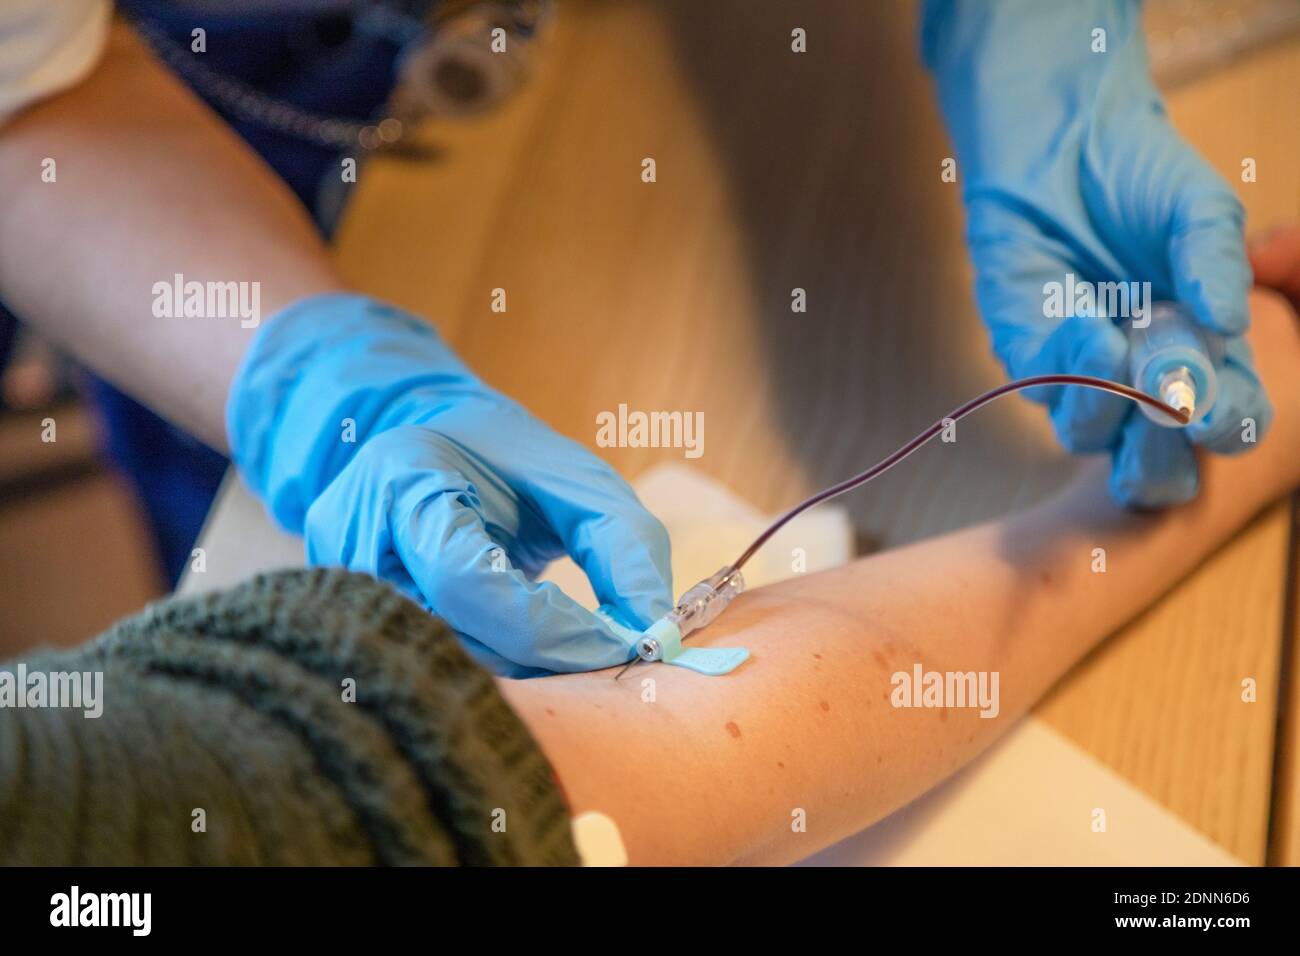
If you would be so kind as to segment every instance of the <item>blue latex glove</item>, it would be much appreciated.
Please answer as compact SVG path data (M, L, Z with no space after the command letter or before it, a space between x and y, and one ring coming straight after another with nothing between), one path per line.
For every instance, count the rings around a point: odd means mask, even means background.
M383 578L450 623L477 659L499 673L517 676L596 669L632 659L636 634L671 608L669 543L665 530L612 468L477 379L439 338L427 322L363 296L336 293L294 303L259 329L232 386L226 421L233 454L248 484L285 528L305 535L309 563L347 566ZM591 614L552 584L531 580L544 565L567 551L587 573L602 610Z
M1172 129L1150 75L1136 0L928 0L922 27L923 56L936 78L941 103L958 156L980 309L991 331L994 350L1012 376L1073 372L1129 382L1127 337L1109 317L1044 318L1044 285L1064 282L1067 273L1091 282L1150 281L1154 298L1183 301L1204 327L1226 338L1226 357L1217 369L1219 395L1207 418L1182 431L1158 427L1123 399L1076 387L1033 390L1048 405L1058 438L1073 453L1112 452L1111 493L1122 504L1149 508L1181 502L1195 496L1199 480L1192 443L1225 455L1253 447L1243 440L1243 419L1252 418L1261 439L1272 416L1244 339L1251 274L1243 245L1243 209L1226 184ZM1093 29L1105 29L1106 52L1092 52Z

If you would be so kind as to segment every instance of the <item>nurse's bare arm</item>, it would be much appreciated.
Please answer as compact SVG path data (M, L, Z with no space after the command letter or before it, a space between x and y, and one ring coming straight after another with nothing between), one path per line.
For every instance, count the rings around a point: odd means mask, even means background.
M181 273L187 281L260 282L260 309L264 316L302 296L342 287L322 244L300 204L272 171L230 130L155 60L142 43L119 21L97 70L76 87L34 105L0 128L0 300L138 400L222 450L226 447L222 415L229 384L254 328L242 328L240 319L154 318L152 285ZM56 182L42 182L42 163L47 157L56 160Z
M927 790L990 744L1087 652L1187 573L1262 507L1300 482L1300 336L1294 315L1279 297L1253 294L1255 354L1278 413L1273 430L1254 450L1239 457L1204 459L1203 492L1193 503L1159 515L1138 515L1115 508L1105 492L1105 468L1095 461L1056 499L1010 517L742 595L696 642L750 647L753 659L725 678L710 678L668 665L638 665L616 684L609 672L500 683L504 693L532 729L556 770L575 812L600 809L619 822L633 863L790 862L860 830ZM918 665L929 671L997 671L1000 678L998 716L981 719L976 709L899 709L890 705L891 675ZM1106 573L1094 573L1093 548L1106 549ZM796 809L806 814L807 833L791 832ZM654 681L654 703L643 698L647 678Z

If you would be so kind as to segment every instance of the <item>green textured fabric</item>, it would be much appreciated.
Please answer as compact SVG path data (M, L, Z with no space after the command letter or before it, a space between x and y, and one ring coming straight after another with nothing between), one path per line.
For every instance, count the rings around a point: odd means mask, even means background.
M568 813L549 764L488 673L470 660L448 627L385 585L361 574L313 568L267 574L226 592L159 602L79 649L24 658L28 672L103 671L103 716L90 720L78 709L0 707L0 863L132 865L239 864L294 865L377 864L576 865ZM206 831L196 832L196 810L203 810Z

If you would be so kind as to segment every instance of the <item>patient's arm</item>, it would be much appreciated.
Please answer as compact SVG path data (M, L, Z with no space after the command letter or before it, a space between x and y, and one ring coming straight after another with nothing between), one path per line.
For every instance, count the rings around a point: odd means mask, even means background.
M640 665L616 683L610 671L501 684L502 690L549 755L575 812L598 809L616 819L634 864L780 862L801 858L869 825L928 789L990 744L1090 649L1170 587L1266 504L1300 482L1300 337L1291 309L1269 293L1252 295L1257 361L1278 414L1271 434L1247 455L1203 460L1202 493L1193 503L1156 516L1118 510L1105 494L1105 470L1093 462L1055 499L1007 518L747 593L692 643L748 646L753 659L726 678L705 677L670 665ZM891 675L919 663L927 670L1000 672L1000 714L984 720L975 709L901 709L890 706ZM1106 549L1106 573L1093 573L1093 548ZM807 833L791 832L794 808L805 810ZM654 679L654 703L643 701L643 680Z

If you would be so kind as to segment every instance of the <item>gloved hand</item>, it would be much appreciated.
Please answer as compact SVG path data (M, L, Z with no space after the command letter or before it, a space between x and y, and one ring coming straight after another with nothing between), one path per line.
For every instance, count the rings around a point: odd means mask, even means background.
M1182 502L1196 495L1198 479L1192 443L1225 455L1253 447L1243 439L1243 419L1253 419L1262 438L1272 415L1242 336L1248 325L1247 293L1252 281L1243 243L1243 209L1226 184L1172 129L1150 77L1137 0L1072 0L1066 4L1031 0L927 0L922 27L923 57L937 79L939 96L954 144L968 217L968 237L977 274L977 298L997 355L1014 377L1051 373L1087 374L1129 383L1127 337L1110 317L1092 315L1045 319L1045 285L1065 282L1067 273L1086 282L1150 281L1153 298L1183 301L1206 329L1226 337L1217 401L1205 419L1183 430L1158 427L1123 399L1077 387L1032 390L1048 404L1058 438L1070 452L1112 452L1111 493L1122 504L1149 508ZM1092 52L1097 28L1105 31L1105 52Z
M631 660L636 635L672 606L667 533L613 469L477 379L422 320L360 295L330 294L292 304L260 328L233 382L226 418L232 454L249 485L286 529L305 534L309 563L347 566L385 579L447 621L478 660L499 673L520 677L541 672L590 670ZM568 551L585 571L602 606L599 614L588 612L553 585L531 580L546 563Z

